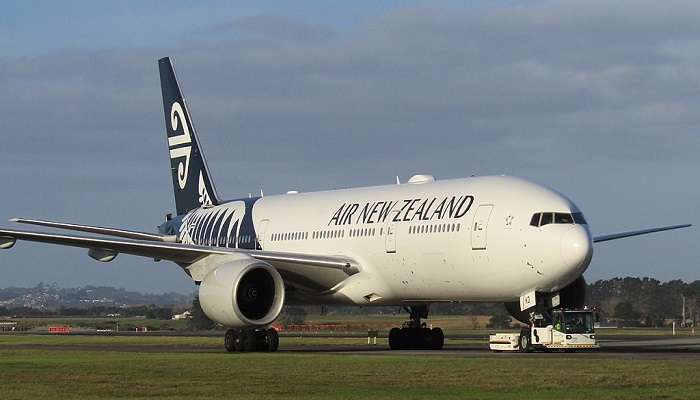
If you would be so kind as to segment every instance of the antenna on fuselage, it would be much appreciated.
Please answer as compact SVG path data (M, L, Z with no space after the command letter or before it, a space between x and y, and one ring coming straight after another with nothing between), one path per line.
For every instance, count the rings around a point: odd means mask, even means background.
M400 185L400 179L398 175L396 177L396 184L399 185Z

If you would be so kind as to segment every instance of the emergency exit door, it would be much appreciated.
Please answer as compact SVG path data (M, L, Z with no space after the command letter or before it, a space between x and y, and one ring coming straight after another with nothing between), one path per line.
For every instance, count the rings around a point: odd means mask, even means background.
M396 227L397 229L396 223L392 222L386 225L385 242L386 253L396 253Z
M388 219L389 222L386 225L384 229L385 241L385 247L386 253L396 253L397 243L397 223L393 222L400 211L401 210L396 210L391 212Z
M476 211L471 229L472 231L471 235L472 247L473 250L486 250L487 246L487 230L490 217L493 209L493 205L480 205Z

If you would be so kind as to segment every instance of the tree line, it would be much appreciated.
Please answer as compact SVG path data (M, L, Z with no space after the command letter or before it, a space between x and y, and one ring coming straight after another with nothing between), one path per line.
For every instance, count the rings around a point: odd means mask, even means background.
M636 326L659 327L674 321L681 326L696 326L700 320L700 280L688 283L681 280L674 280L663 282L653 278L626 277L598 280L587 285L586 304L597 309L602 322L620 326ZM27 317L72 316L103 316L118 314L122 317L143 316L149 319L170 319L172 315L183 311L186 307L163 307L152 304L127 307L110 307L98 306L86 308L62 308L51 310L22 307L0 307L0 316ZM323 315L378 314L393 315L405 313L400 307L392 306L372 307L332 306L286 306L277 323L286 324L302 324L307 315ZM513 322L502 303L455 303L435 303L430 308L431 315L492 315L490 327L504 327ZM188 321L188 328L193 330L212 329L216 325L205 316L196 297L188 308L192 313L192 319Z
M695 281L688 283L678 280L663 282L649 277L639 278L628 277L599 280L587 286L587 303L597 308L602 319L613 322L622 326L642 326L657 327L666 325L673 320L682 326L696 326L700 318L700 281Z

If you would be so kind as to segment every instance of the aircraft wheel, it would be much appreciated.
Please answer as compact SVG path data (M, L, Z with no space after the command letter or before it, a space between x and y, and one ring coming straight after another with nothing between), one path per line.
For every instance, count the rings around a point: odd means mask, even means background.
M441 328L436 328L432 329L430 333L429 346L430 349L439 350L443 348L444 344L444 334Z
M420 349L422 348L426 338L423 329L418 328L408 328L406 329L401 329L404 333L405 341L405 348L413 350Z
M238 340L238 335L236 331L232 329L230 329L226 331L226 332L224 340L225 347L228 353L229 352L235 352L236 350L236 344Z
M277 330L273 328L271 328L266 331L266 337L267 349L265 349L269 352L274 352L278 350L279 344L279 336Z
M403 340L402 330L398 328L395 327L390 330L389 335L389 345L391 350L398 350L402 349Z
M242 329L239 334L239 339L237 343L236 351L245 352L251 352L256 350L256 335L254 330L250 329Z

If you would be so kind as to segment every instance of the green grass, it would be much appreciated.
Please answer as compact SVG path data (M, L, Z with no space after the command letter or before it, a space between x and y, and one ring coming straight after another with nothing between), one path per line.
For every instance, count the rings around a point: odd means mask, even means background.
M9 335L0 337L0 399L53 398L150 398L188 399L197 398L261 399L423 399L463 399L467 398L490 399L679 399L700 398L700 361L693 360L571 358L563 354L525 357L506 355L477 358L360 354L273 353L231 354L220 351L197 352L198 346L221 346L221 338L199 337L110 337ZM335 343L362 346L362 340L347 338L322 339L283 338L282 347L302 344L306 346ZM154 350L153 345L186 345L193 352L179 353ZM150 352L120 351L120 346L150 346ZM66 346L66 348L46 350L39 345ZM103 345L108 351L95 351L95 344Z

